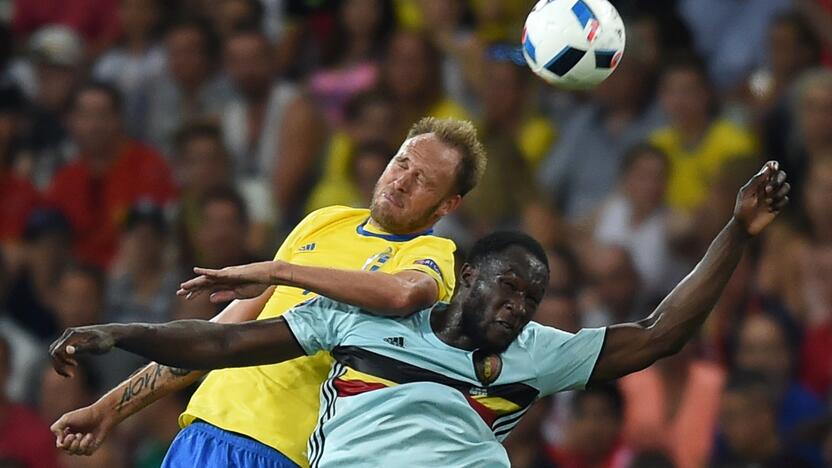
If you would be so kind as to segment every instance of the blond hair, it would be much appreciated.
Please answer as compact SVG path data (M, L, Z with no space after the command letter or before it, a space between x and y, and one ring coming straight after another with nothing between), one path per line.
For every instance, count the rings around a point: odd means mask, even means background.
M476 128L470 121L454 119L441 119L433 117L424 117L412 126L407 137L409 139L415 136L432 133L445 145L457 150L461 153L461 159L456 177L456 187L459 194L463 196L476 186L485 171L487 160L485 148L478 138Z

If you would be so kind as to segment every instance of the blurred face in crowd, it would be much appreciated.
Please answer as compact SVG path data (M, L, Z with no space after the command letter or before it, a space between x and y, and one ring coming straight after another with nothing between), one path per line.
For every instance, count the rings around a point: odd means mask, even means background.
M206 39L203 34L198 28L190 26L183 26L169 32L166 39L167 67L173 78L181 86L188 88L195 88L208 79L211 69L210 58L208 54Z
M340 15L340 19L349 36L354 37L362 37L371 35L380 27L382 6L379 0L346 0L342 5Z
M666 160L659 155L649 151L645 151L635 159L624 175L623 187L627 197L640 213L647 214L662 206L665 196L668 178L668 169Z
M346 123L346 130L355 141L360 143L369 142L384 142L393 143L389 141L395 133L396 125L396 115L392 105L389 101L382 99L373 99L362 106L359 110L356 118Z
M792 368L791 356L784 330L772 319L759 314L747 317L740 330L736 356L736 365L739 370L754 372L761 374L773 385L781 389L790 381Z
M498 122L503 121L508 117L513 117L517 115L518 109L522 108L524 95L522 75L524 71L510 61L496 61L492 60L488 62L485 75L490 78L485 82L482 96L487 122Z
M592 94L594 99L602 105L615 109L626 109L638 105L641 101L645 86L646 66L637 59L625 53L614 73L595 88Z
M816 62L816 52L806 45L797 25L790 21L779 21L773 23L769 31L769 60L775 73L782 76L792 76Z
M832 79L823 84L817 82L805 90L798 106L798 122L805 145L811 150L832 148Z
M209 0L207 10L213 12L212 17L213 22L217 31L221 36L226 37L230 36L235 30L243 25L254 26L256 12L251 0Z
M722 432L732 452L744 459L764 461L766 456L771 454L759 453L766 443L776 437L775 415L771 403L757 390L730 390L722 395L719 419Z
M143 272L149 270L158 270L162 268L162 259L165 243L165 238L164 233L160 231L158 227L148 222L141 222L124 233L121 247L123 252L126 268L129 272L134 273Z
M399 32L393 36L387 52L385 67L385 77L387 85L397 100L403 100L432 99L438 74L437 65L431 55L428 43L420 36L414 33L406 32Z
M610 311L616 315L616 321L625 320L632 313L639 286L638 275L633 265L630 255L625 249L615 246L599 246L592 251L588 264L595 290L602 302Z
M434 134L422 134L406 140L386 168L376 184L370 208L372 219L381 227L388 232L396 234L405 234L419 232L430 228L434 223L457 207L462 198L455 192L456 176L461 159L459 151L444 144Z
M123 28L127 36L147 38L152 34L159 22L160 16L159 0L122 0L119 11L119 16Z
M214 188L226 186L230 184L229 158L223 147L222 142L214 138L205 136L193 137L184 144L179 159L179 170L180 182L184 192L194 194L198 196Z
M70 129L74 140L83 154L94 157L115 156L114 151L121 135L121 117L115 103L107 93L99 90L88 90L83 92L76 98L70 121Z
M621 419L616 413L614 405L608 398L600 394L590 394L581 398L580 402L576 405L570 428L570 444L572 449L588 459L603 459L614 447L621 429Z
M463 6L460 0L420 0L419 5L423 14L425 27L432 30L447 31L451 31L460 23L463 12Z
M99 322L103 304L103 292L96 278L84 272L78 271L69 271L62 275L56 288L55 310L61 329L94 324Z
M228 41L225 48L225 68L235 86L245 96L249 98L262 98L269 91L273 78L273 60L271 47L264 36L251 33L233 35Z
M478 349L489 352L498 353L505 351L533 317L544 295L548 277L547 266L525 248L514 245L492 255L473 266L469 264L463 265L460 276L459 291L453 302L462 301L462 330L471 338Z
M201 255L211 267L220 267L240 263L245 255L244 249L247 232L247 226L239 209L233 202L224 200L216 200L208 202L203 208L202 218L197 236L198 247Z
M0 111L0 170L11 162L3 159L6 157L12 156L5 153L10 147L20 130L21 124L21 114L17 112L8 111Z
M832 246L826 245L813 250L811 259L813 274L815 278L815 283L818 287L819 299L832 311Z
M73 90L78 82L79 71L73 67L44 63L38 63L35 68L35 78L37 82L37 94L34 101L48 111L58 114L62 114L65 110Z
M674 125L685 126L692 124L701 124L707 120L711 97L704 77L697 70L690 68L677 68L666 71L660 80L659 97L662 107Z
M811 167L805 189L804 206L807 215L814 229L818 230L817 234L832 235L832 201L832 152L830 152L823 161L814 162Z

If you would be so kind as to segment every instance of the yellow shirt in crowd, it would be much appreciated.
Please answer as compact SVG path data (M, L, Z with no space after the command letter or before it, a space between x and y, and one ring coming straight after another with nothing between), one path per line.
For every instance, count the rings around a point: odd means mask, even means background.
M194 394L186 410L180 417L180 426L185 427L196 419L200 419L225 430L243 434L278 450L302 467L307 467L306 446L318 416L320 387L330 370L332 360L329 354L321 352L314 356L299 358L279 364L212 371ZM419 235L399 236L380 232L368 225L369 210L335 206L319 210L306 217L289 235L274 258L301 265L393 273L408 270L422 271L432 277L439 286L439 300L449 301L455 285L453 258L455 247L452 241L426 233ZM292 307L313 297L314 293L291 287L278 286L257 319L280 316Z
M670 161L670 174L667 191L667 201L671 208L685 212L690 212L699 206L706 198L710 187L724 164L732 160L756 156L757 144L750 132L725 120L716 120L709 128L699 144L692 148L686 148L679 133L670 127L657 130L649 137L652 143L667 153Z

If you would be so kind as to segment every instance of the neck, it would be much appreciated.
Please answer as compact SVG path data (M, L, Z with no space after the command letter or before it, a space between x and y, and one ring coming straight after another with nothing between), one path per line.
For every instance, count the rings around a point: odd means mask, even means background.
M250 108L264 108L266 107L271 88L268 86L264 86L261 88L251 90L244 95L246 103Z
M678 122L676 126L680 133L684 144L689 147L697 144L706 132L708 125L708 119L691 118L686 121Z
M91 151L84 151L89 165L94 173L100 175L106 171L117 157L120 144L118 141L113 143Z
M439 339L450 346L466 350L474 350L478 347L474 338L465 333L463 325L463 311L459 302L453 301L448 306L436 306L432 311L430 315L430 324L433 331Z

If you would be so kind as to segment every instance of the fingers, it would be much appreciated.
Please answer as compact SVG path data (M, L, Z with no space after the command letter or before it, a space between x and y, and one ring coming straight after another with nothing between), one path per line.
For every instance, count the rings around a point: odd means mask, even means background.
M209 297L210 303L219 303L228 302L238 298L233 290L221 290L212 293Z
M199 267L194 267L193 272L198 275L212 277L222 277L224 276L221 270L203 268Z

